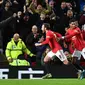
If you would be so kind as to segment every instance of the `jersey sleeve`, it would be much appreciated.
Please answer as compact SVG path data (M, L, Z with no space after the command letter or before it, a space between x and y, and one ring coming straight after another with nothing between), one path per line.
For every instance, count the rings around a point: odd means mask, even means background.
M66 40L68 38L70 38L78 34L80 34L80 30L74 30L74 32L72 34L68 35L65 36Z
M63 36L59 33L55 32L55 33L57 37L61 37Z
M44 44L48 44L50 39L51 39L52 36L50 32L49 31L46 35L46 40L41 43L43 45Z

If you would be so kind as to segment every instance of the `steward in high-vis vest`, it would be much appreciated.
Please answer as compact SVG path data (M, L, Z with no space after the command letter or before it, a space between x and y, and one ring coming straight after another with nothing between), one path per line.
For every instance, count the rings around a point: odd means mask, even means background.
M25 53L29 55L31 57L36 56L30 52L27 48L25 44L22 40L22 39L19 38L19 34L17 33L16 32L10 42L8 42L5 53L8 61L9 63L9 65L14 66L30 66L29 60L28 62L25 58L22 59L22 55L24 57L24 54L22 53ZM21 56L21 60L20 58Z

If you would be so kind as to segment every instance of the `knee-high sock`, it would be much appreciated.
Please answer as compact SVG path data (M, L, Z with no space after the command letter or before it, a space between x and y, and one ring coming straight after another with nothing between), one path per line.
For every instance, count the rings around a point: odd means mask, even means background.
M49 62L47 63L45 63L44 66L47 73L50 73L49 66Z
M83 71L83 69L81 65L80 64L80 60L76 60L76 62L72 63L72 64L78 72L78 70L81 70Z
M77 70L82 70L83 72L83 69L80 65L75 63L76 64L73 64Z

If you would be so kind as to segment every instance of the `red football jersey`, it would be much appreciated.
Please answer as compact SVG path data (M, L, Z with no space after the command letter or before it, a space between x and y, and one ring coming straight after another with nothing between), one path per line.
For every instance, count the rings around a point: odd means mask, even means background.
M67 35L64 37L67 39L71 39L71 41L74 45L74 46L76 49L81 51L85 46L85 42L83 38L83 36L81 30L77 27L73 29L68 28L70 29L67 30Z
M49 44L49 45L52 50L52 52L56 53L57 51L62 49L62 48L58 42L57 40L59 36L60 38L62 35L56 32L54 32L50 30L49 29L46 33L46 39L43 43L42 41L42 44Z

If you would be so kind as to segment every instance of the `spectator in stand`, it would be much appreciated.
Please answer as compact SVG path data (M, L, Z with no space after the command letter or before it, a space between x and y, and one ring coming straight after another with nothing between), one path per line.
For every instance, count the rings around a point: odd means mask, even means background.
M36 49L34 43L37 42L38 42L38 41L41 36L42 35L38 33L38 29L36 25L33 25L31 31L31 33L27 36L26 41L27 49L28 47L31 51L32 52L35 54L36 54Z
M65 21L64 19L63 21L63 17L65 17L68 9L66 5L66 2L62 2L60 6L60 8L58 16L57 15L56 20L57 24L56 22L53 28L54 30L55 31L60 33L63 35L64 33L63 32L64 32L64 28L65 28L63 25ZM62 32L61 31L62 28L63 31Z
M12 37L13 31L14 27L13 29L14 23L13 24L14 21L13 20L15 19L11 20L11 22L7 25L3 31L3 36L2 34L3 38L3 46L4 44L3 49L5 50L6 45L7 43L10 39ZM4 6L2 10L1 21L4 20L13 15L13 12L11 10L11 6L10 2L7 1L5 4L5 8ZM8 30L8 28L9 28L9 29Z
M38 27L35 25L33 25L32 28L32 32L27 36L26 41L27 48L31 50L32 53L36 54L36 60L37 62L40 61L42 54L45 48L45 46L35 47L35 43L37 43L38 41L38 43L44 40L44 38L41 33L38 32Z
M61 4L60 13L60 17L63 17L61 16L66 15L68 9L66 3L67 2L62 2Z
M18 0L11 0L12 4L11 8L12 12L16 12L17 13L20 9L19 8L19 4Z
M11 10L11 6L10 2L7 1L5 4L5 6L4 6L2 11L1 20L3 20L7 18L13 14L13 12Z
M79 23L81 27L83 27L81 26L85 24L85 6L84 4L83 9L80 14L80 16Z
M41 28L43 23L49 22L49 20L46 20L46 15L42 13L40 14L40 18L36 24L38 26L39 30L39 32L41 32Z
M54 5L55 5L55 2L52 0L50 0L48 3L48 4L51 9L51 11L45 15L48 16L49 19L47 20L50 21L46 23L50 23L51 28L54 28L53 27L56 22L57 14L56 9ZM46 1L46 3L47 3L47 2ZM52 30L53 30L54 29L52 29Z
M55 6L56 5L54 1L52 0L50 0L49 3L48 3L51 8L51 14L54 16L58 15L57 14Z
M10 17L5 20L1 21L0 24L0 53L3 53L4 50L3 45L3 30L5 30L7 25L15 18L16 18L16 13L14 13L13 16Z
M7 45L5 52L5 54L9 63L9 65L14 66L30 66L28 59L29 58L25 59L24 53L25 53L31 57L36 56L30 52L27 48L25 44L22 40L21 38L20 40L20 37L18 33L16 33L13 35L13 39L12 37L11 41L8 42ZM27 61L26 62L26 60L27 60Z
M25 28L25 22L24 24L25 20L23 19L24 15L22 11L18 11L17 14L15 25L15 32L19 33L20 35L20 36L25 43L25 37L24 39L25 36L23 35L27 34L25 32L26 29Z
M27 30L24 30L27 37L28 33L32 32L31 31L31 27L35 24L35 19L39 19L35 16L34 18L34 15L32 11L30 10L29 6L24 6L24 17L23 15L24 23L24 28ZM37 23L37 20L36 21Z
M66 3L68 9L71 10L72 10L72 4L70 3Z
M42 13L46 14L50 12L51 11L51 7L47 4L49 3L46 3L47 9L45 8L40 4L37 5L37 2L34 2L37 0L32 1L32 2L29 7L33 13L38 13L40 15Z

